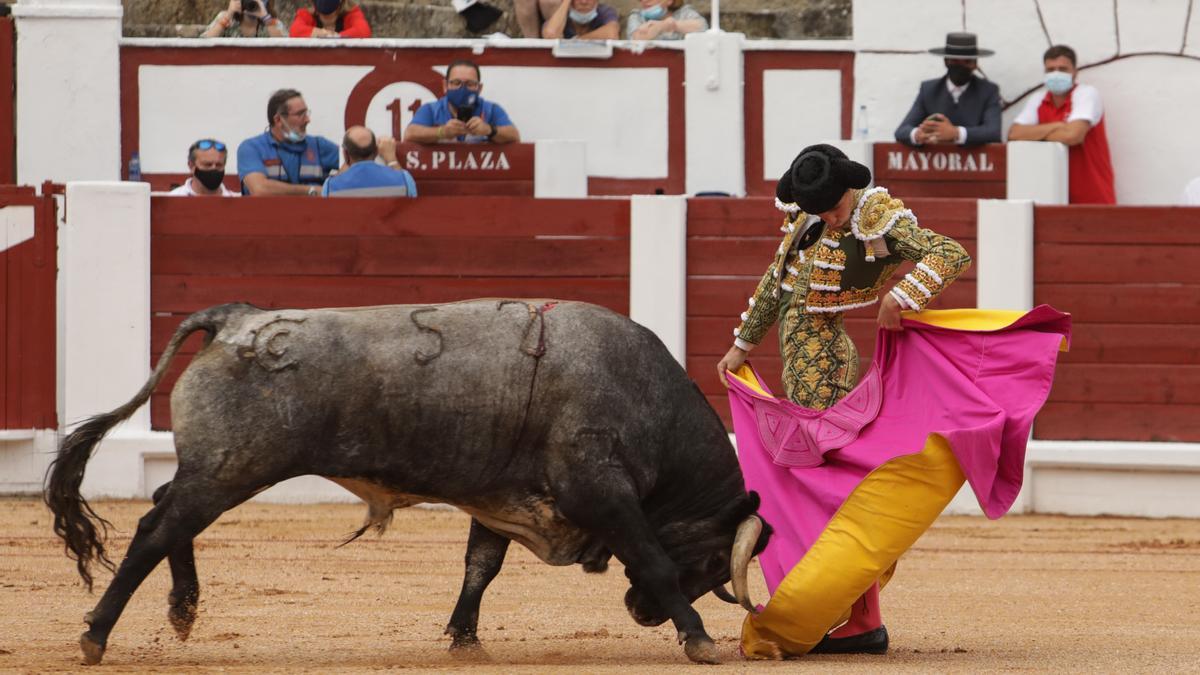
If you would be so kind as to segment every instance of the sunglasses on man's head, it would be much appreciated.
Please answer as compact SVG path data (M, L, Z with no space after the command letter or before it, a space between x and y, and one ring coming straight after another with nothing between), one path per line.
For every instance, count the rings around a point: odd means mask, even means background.
M195 147L199 150L204 150L215 149L220 152L226 151L226 145L223 143L215 140L207 139L196 142Z

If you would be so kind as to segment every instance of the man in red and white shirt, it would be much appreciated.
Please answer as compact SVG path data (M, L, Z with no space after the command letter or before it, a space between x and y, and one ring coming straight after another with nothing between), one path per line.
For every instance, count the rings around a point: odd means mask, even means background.
M1011 127L1007 140L1054 141L1069 145L1069 202L1073 204L1116 204L1112 165L1105 128L1103 108L1099 92L1092 86L1076 82L1077 69L1075 52L1066 45L1054 45L1043 54L1046 88L1032 95Z

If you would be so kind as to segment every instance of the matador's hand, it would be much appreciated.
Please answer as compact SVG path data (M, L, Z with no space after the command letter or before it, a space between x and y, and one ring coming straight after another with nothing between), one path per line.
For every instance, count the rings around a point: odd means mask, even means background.
M884 293L880 306L878 317L878 325L886 330L899 331L903 330L901 322L901 314L902 308L900 304L891 293Z

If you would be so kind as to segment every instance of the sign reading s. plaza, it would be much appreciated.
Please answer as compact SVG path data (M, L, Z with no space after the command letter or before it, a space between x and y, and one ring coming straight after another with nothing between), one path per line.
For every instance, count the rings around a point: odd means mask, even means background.
M505 145L461 143L426 145L407 143L397 146L397 153L404 168L418 178L422 176L445 179L489 179L512 180L533 179L533 144L509 144Z

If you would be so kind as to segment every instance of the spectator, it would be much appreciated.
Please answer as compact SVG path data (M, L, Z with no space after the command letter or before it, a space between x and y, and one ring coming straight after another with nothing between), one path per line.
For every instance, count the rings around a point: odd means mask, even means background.
M401 168L396 156L395 138L385 137L377 141L373 132L362 126L353 126L344 135L342 146L347 168L326 181L322 189L322 196L353 197L417 197L417 189L413 178L409 172ZM387 166L375 162L377 157L382 157Z
M243 194L260 195L318 195L322 184L331 171L338 167L338 146L326 138L307 135L307 127L311 120L310 113L300 92L292 89L281 89L272 94L267 105L269 128L262 134L245 140L238 146L238 167Z
M708 30L708 25L703 16L689 5L682 4L682 0L640 0L642 9L633 11L628 16L626 26L626 38L632 40L680 40L688 33Z
M520 134L501 105L483 99L480 95L483 86L479 67L469 60L456 60L448 67L444 86L444 96L436 101L422 105L415 114L404 135L404 141L428 144L453 141L473 143L487 142L500 144L520 141Z
M1098 90L1089 85L1077 83L1076 53L1069 47L1055 44L1043 54L1046 90L1036 92L1029 100L1010 128L1008 140L1055 141L1068 145L1069 179L1069 203L1115 204L1114 176L1105 128L1102 102Z
M515 15L523 37L528 38L542 38L542 26L545 18L553 14L560 4L557 0L513 0Z
M942 56L948 73L942 77L922 82L912 107L895 132L896 142L919 146L927 143L971 145L1002 142L1000 93L996 84L976 76L978 58L992 55L994 51L978 48L975 33L948 33L945 47L930 49L930 53Z
M619 35L619 18L617 10L609 5L601 4L596 0L563 0L546 21L541 30L543 38L556 39L617 39Z
M199 37L211 38L224 37L282 37L286 35L285 28L274 13L273 0L230 0L228 8L218 13L212 22Z
M183 184L167 193L173 196L208 196L237 197L241 195L226 188L223 183L227 154L227 148L225 144L212 139L203 139L192 144L188 151L188 166L190 175Z
M1200 176L1192 180L1187 184L1181 197L1180 204L1187 206L1200 206Z
M294 38L310 37L323 38L371 38L371 29L361 8L354 0L312 0L313 8L299 7L291 25L290 36Z

